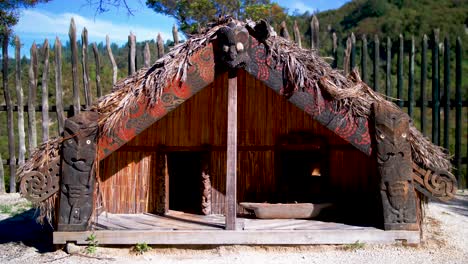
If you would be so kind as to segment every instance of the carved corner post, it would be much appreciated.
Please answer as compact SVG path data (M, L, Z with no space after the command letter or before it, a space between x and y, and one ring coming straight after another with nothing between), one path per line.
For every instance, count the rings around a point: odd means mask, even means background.
M409 136L409 124L410 120L409 116L398 109L382 103L373 103L373 110L375 125L375 134L377 149L377 163L380 176L380 189L383 206L384 226L384 230L419 230L419 225L417 219L417 202L412 176L412 166L411 147L408 140Z
M168 166L167 153L164 149L164 146L160 145L157 149L157 162L156 185L156 205L155 212L162 215L166 214L169 210L169 175Z
M95 164L98 120L99 116L97 112L81 112L81 113L65 121L64 130L64 140L62 148L62 177L60 187L60 204L58 224L58 231L86 231L89 225L89 221L93 211L95 178L95 172L94 168Z

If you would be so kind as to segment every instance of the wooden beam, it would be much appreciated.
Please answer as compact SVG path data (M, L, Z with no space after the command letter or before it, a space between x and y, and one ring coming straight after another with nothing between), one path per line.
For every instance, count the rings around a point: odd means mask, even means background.
M163 150L165 146L159 146L157 156L157 163L156 184L156 188L155 192L157 196L156 207L156 213L161 214L166 214L169 210L169 175L168 168L167 153Z
M254 230L250 231L246 230L238 231L214 230L176 230L172 231L162 230L102 230L82 232L53 232L53 244L64 244L68 241L73 241L77 243L86 245L90 242L87 239L90 234L94 234L101 245L106 244L116 244L133 245L144 241L149 244L172 245L222 245L245 244L270 245L290 245L323 244L350 244L355 243L358 237L360 243L371 244L371 243L388 244L394 244L399 241L405 241L409 244L416 244L420 243L420 235L419 231L403 231L399 230L385 231L377 229L357 229L353 230Z
M227 140L227 148L226 193L225 205L226 227L227 230L236 230L236 206L237 201L236 192L236 182L237 174L236 176L237 162L237 70L232 70L229 72L228 87L228 117Z

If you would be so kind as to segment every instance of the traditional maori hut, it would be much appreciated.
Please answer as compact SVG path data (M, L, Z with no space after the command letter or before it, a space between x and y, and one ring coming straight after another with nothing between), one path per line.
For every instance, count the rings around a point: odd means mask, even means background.
M103 97L92 108L66 120L64 136L41 145L19 172L22 194L40 206L42 217L47 217L55 227L54 242L60 244L70 241L85 243L90 232L94 232L100 244L131 244L142 242L158 244L292 244L372 242L391 242L404 239L410 243L419 243L422 214L421 201L423 195L443 200L450 199L455 191L456 181L450 172L451 164L442 149L430 143L412 124L408 116L392 103L363 83L355 71L346 77L316 54L276 35L265 22L247 23L227 19L214 25L203 34L191 38L177 46L154 64L117 83L110 94ZM321 207L327 207L317 218L311 219Z

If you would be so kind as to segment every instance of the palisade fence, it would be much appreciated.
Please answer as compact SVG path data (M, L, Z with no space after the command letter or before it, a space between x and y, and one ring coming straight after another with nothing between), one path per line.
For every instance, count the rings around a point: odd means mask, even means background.
M425 34L422 39L417 41L412 36L409 40L400 35L397 41L375 35L369 42L364 34L358 41L353 33L340 42L335 32L320 32L318 19L314 16L310 24L310 47L317 50L322 56L334 58L331 62L332 67L339 68L346 74L357 66L363 80L376 90L386 95L406 111L420 130L435 143L449 150L453 155L454 172L461 188L466 188L467 141L468 128L466 120L468 101L462 99L462 44L460 38L456 39L455 49L451 49L448 37L441 43L438 29L434 29L429 39ZM101 78L102 60L95 42L91 45L94 56L94 71L92 83L89 71L87 29L83 29L81 37L81 52L78 51L75 23L72 18L69 32L71 55L71 72L64 73L72 75L71 88L63 89L62 72L62 44L57 37L54 46L54 59L55 89L49 88L49 44L46 39L42 47L42 67L39 66L37 44L32 44L28 71L29 89L26 105L24 100L21 77L20 38L15 38L15 66L14 73L8 72L8 44L5 40L2 47L3 61L3 89L6 105L0 105L0 113L7 112L8 156L3 161L0 152L0 180L4 179L4 171L9 175L14 175L18 166L25 162L27 153L31 153L37 147L37 124L41 124L42 137L41 142L48 141L50 127L58 127L53 133L58 135L62 133L66 113L71 116L90 106L95 100L93 93L100 97L104 93ZM139 52L144 62L142 66L149 67L151 63L150 44L146 41L143 49L137 49L136 36L130 32L128 40L128 75L133 74L137 70L136 57ZM112 84L116 83L119 70L110 45L109 37L105 37L108 59L112 68ZM156 59L164 55L164 41L159 34L156 41ZM14 77L16 89L16 102L14 102L8 83L8 77ZM293 27L294 41L301 46L301 34L295 21ZM280 25L279 33L281 37L291 39L285 22ZM71 105L64 105L64 91L72 91ZM15 177L10 177L9 184L10 192L16 192ZM49 106L49 95L55 90L55 105ZM173 27L174 45L179 43L177 28ZM38 88L41 92L41 104L36 105ZM392 53L392 46L396 42L398 46L396 54ZM41 122L36 121L37 112L41 113ZM320 42L329 43L331 47L320 46ZM42 68L42 81L38 80L40 68ZM392 58L395 54L397 58L396 65L392 63ZM455 66L449 58L455 54ZM416 55L420 57L420 63L415 64ZM454 85L451 79L453 68L455 79ZM85 99L83 105L80 101L80 97ZM417 65L419 74L414 74ZM380 39L385 40L386 44L381 44ZM24 129L27 121L27 135ZM443 67L443 79L440 73ZM407 69L404 75L404 64ZM414 87L418 83L419 90ZM17 126L13 123L16 118ZM9 166L4 170L3 165ZM345 43L343 48L340 43ZM396 78L396 89L394 83Z

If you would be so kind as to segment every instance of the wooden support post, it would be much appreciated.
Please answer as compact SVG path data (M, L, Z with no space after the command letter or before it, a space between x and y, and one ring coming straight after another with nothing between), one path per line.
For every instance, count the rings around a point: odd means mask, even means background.
M368 83L367 64L368 58L367 39L365 33L362 37L362 43L361 62L361 72L362 80L366 83Z
M155 192L157 196L156 199L156 206L155 210L157 214L161 214L162 215L166 214L169 210L169 175L168 168L167 151L166 153L163 146L158 146L157 151L157 163L156 184L156 188Z
M408 89L408 115L412 118L413 118L414 104L414 63L415 47L414 38L412 35L411 41L411 45L409 55L409 68Z
M432 54L432 105L433 103L432 112L432 142L437 145L441 144L440 143L439 138L440 119L440 103L439 98L440 94L439 89L439 35L439 29L434 29L432 43L433 47Z
M461 88L462 84L461 82L462 78L462 52L461 39L459 36L456 41L456 49L455 51L456 55L455 64L456 62L455 83L455 109L456 113L455 144L455 157L454 161L456 169L455 171L455 175L458 181L460 189L465 188L466 184L466 179L462 179L461 168L462 164L461 160L462 138L462 102Z
M70 43L71 47L71 58L72 66L73 100L73 111L74 111L73 115L77 115L80 111L81 110L80 99L79 85L78 78L78 50L76 38L76 26L73 18L72 17L69 32Z
M228 117L227 140L227 149L226 192L225 207L226 229L229 230L235 230L236 226L237 192L236 184L237 178L237 70L232 70L229 72L228 89Z
M7 119L8 141L9 156L10 178L10 188L9 193L16 193L16 161L15 146L14 127L13 108L11 96L10 91L8 87L8 43L9 37L8 33L3 33L2 49L3 67L2 71L3 85L4 96L7 110Z
M157 38L157 43L156 41L157 49L157 59L158 59L164 56L164 45L163 40L160 34L161 33L158 33Z
M136 71L136 37L131 31L130 34L128 37L128 45L129 49L128 58L128 74L129 76L134 74Z
M374 103L372 108L375 122L375 136L377 148L376 154L379 173L381 178L380 189L383 206L384 226L385 230L418 230L416 194L415 193L412 175L413 169L413 165L411 155L411 146L408 140L410 133L409 123L410 121L409 116L400 110L386 105L382 103Z
M374 38L374 55L373 74L373 85L374 91L379 92L379 75L380 57L380 53L379 40L378 35L375 35Z
M387 37L386 50L387 51L386 58L386 88L385 93L387 97L391 97L393 95L392 92L391 73L391 63L392 55L391 53L392 45L390 37Z
M43 46L43 51L44 61L43 66L42 85L42 142L44 142L48 141L49 137L49 117L48 88L48 83L49 61L49 44L47 39L45 39Z
M30 155L34 151L37 145L36 117L35 108L36 102L37 82L38 64L37 47L34 41L30 50L30 57L29 78L29 82L28 105L28 150Z
M101 84L100 71L101 65L100 61L99 52L96 43L93 43L92 46L94 56L95 60L95 67L96 81L96 85L97 95L99 99L102 95L102 88Z
M90 87L89 69L88 56L88 32L86 28L84 28L82 32L81 38L82 42L82 67L83 77L84 95L86 109L87 109L91 106L92 102L92 95Z
M64 136L67 140L64 141L62 147L62 173L60 187L60 195L58 227L58 231L84 231L88 229L89 220L91 216L94 206L95 176L94 163L96 159L97 123L100 116L95 112L86 111L67 119L65 122Z
M117 81L118 68L116 62L114 58L110 44L110 40L108 35L106 35L106 47L109 57L110 60L112 65L113 70L113 74L112 83L114 86Z
M62 76L62 44L57 36L54 44L55 58L55 77L56 99L56 109L58 124L59 136L63 133L65 118L63 102Z
M18 141L19 145L18 160L18 164L20 165L24 164L25 160L25 155L26 151L25 140L24 116L24 111L23 90L21 80L21 60L20 49L21 45L20 40L18 36L16 36L15 41L15 56L16 64L15 79L17 99L18 111Z
M420 83L421 91L421 131L424 136L427 136L427 97L426 93L427 73L427 59L426 55L427 51L428 39L427 35L424 34L421 45L422 45L421 58L421 79Z
M294 35L294 39L297 44L299 48L302 48L301 38L301 34L297 23L297 20L295 20L294 23L293 31Z
M449 146L449 141L450 119L450 65L450 45L447 36L444 40L444 100L444 139L443 146L448 152Z
M149 44L150 43L146 42L144 48L143 52L144 60L144 67L150 67L151 63L151 56Z

